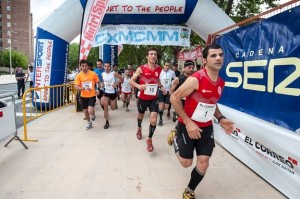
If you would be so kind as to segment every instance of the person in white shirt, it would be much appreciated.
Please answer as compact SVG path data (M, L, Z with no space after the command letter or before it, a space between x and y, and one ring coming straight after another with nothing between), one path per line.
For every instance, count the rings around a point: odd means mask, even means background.
M172 83L172 79L173 81L176 77L174 71L170 70L171 63L169 62L171 61L166 61L163 69L161 73L159 78L164 90L162 90L160 89L158 93L159 99L159 114L160 118L159 121L158 126L162 126L163 124L163 118L162 120L163 112L164 110L168 110L170 103L170 98L171 90L170 90ZM170 117L168 114L168 118L170 119Z
M129 110L128 108L130 101L132 89L129 83L130 81L130 74L129 70L125 70L123 82L121 88L122 88L121 93L121 98L123 102L123 108L126 108L127 113Z
M29 65L27 74L26 81L27 82L29 78L30 85L30 89L31 88L33 87L33 83L34 75L33 66Z
M107 61L104 65L104 67L105 71L100 75L102 75L102 79L103 81L101 87L103 88L104 92L103 96L101 99L101 104L103 105L104 109L104 116L106 120L106 124L104 125L104 129L108 129L109 128L109 124L108 117L109 119L108 110L108 105L110 106L111 110L115 110L116 108L117 88L118 84L123 81L123 79L121 75L114 71L111 71L111 64L108 62ZM118 82L116 82L116 78L118 78Z

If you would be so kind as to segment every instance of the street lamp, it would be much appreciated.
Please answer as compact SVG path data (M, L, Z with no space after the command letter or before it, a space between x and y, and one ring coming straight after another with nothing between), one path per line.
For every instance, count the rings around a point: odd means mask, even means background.
M9 34L9 38L10 42L9 41L10 47L9 46L10 58L10 75L12 78L12 64L11 51L11 45L12 41L11 38L11 34Z

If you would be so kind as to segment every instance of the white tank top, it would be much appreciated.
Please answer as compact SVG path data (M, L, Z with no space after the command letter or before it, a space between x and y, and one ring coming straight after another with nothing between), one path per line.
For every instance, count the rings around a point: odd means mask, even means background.
M124 77L124 81L122 85L122 92L127 93L131 93L131 88L129 82L130 82L130 78L128 78Z
M34 77L34 71L32 72L28 71L29 75L30 82L31 81L33 81Z
M104 85L104 92L107 93L111 94L116 93L116 89L112 86L115 82L114 72L111 72L109 73L104 72L102 73Z

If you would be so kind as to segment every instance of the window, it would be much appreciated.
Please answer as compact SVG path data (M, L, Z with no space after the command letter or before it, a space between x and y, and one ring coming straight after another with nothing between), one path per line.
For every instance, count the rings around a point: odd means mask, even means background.
M2 31L0 31L0 35L2 35Z
M11 11L11 7L9 6L7 6L7 11Z
M6 2L12 2L10 0L6 0Z
M7 19L11 19L11 15L9 14L7 14Z
M7 35L11 35L11 31L8 30L7 33Z
M11 23L9 22L7 22L7 27L11 27Z
M0 18L2 18L2 14L0 14Z
M7 43L10 44L11 44L11 39L7 39Z

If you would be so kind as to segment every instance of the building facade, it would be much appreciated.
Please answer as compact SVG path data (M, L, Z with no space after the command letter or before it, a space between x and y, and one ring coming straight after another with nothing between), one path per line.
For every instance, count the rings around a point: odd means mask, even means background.
M34 62L33 61L33 55L34 51L33 40L32 15L30 12L30 0L0 0L1 4L0 15L0 50L2 51L8 49L16 50L25 54L28 58L30 63Z

